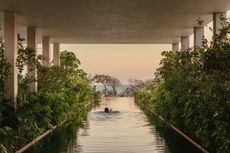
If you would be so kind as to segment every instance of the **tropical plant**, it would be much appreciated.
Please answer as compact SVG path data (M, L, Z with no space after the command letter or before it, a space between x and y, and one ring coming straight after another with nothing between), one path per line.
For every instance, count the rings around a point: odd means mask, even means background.
M10 104L10 100L3 99L3 89L4 81L9 77L11 66L4 57L4 48L2 43L0 46L0 59L1 64L0 81L1 85L0 112L0 152L14 152L27 143L53 126L75 118L80 121L92 107L98 103L100 99L100 95L95 88L91 86L91 82L87 78L87 74L79 68L80 61L76 57L74 53L67 51L61 53L60 61L61 65L57 66L46 67L41 64L42 56L37 56L35 50L24 47L22 42L25 40L18 35L18 48L17 67L19 71L18 79L19 93L17 99L17 107L16 111ZM38 82L38 92L34 93L28 92L29 86L33 82ZM31 72L37 70L37 76L31 75ZM28 70L25 74L26 65Z
M140 90L135 93L135 100L142 109L150 112L154 112L166 119L167 121L176 126L201 144L211 152L226 153L230 151L230 132L229 128L230 118L230 89L229 91L230 83L230 41L229 37L230 29L230 24L226 19L221 18L223 27L220 31L220 34L214 36L210 45L208 45L207 40L203 39L203 47L198 47L196 46L185 51L180 51L174 52L170 51L166 51L162 53L163 58L160 63L161 67L156 70L154 84L144 90Z

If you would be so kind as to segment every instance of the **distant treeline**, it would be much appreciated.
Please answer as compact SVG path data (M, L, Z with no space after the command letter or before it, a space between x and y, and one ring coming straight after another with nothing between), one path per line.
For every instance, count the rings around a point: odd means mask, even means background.
M103 96L111 96L126 97L130 97L134 95L134 91L136 91L145 88L151 84L152 84L153 80L148 80L144 81L136 79L129 79L129 84L125 85L121 84L120 80L112 76L103 74L96 74L96 75L91 78L91 79L95 84L95 85L99 92L100 91Z

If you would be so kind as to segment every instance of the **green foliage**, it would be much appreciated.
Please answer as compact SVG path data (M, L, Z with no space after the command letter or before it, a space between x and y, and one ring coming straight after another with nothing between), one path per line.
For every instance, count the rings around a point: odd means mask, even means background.
M36 55L36 51L29 48L25 48L22 44L23 39L18 36L18 49L17 66L19 71L18 80L19 91L17 99L17 107L16 112L12 107L9 101L1 97L0 106L0 152L13 152L38 136L53 126L74 118L81 121L85 115L92 107L98 103L100 99L100 95L95 88L91 86L91 82L87 78L86 74L83 70L79 69L80 62L72 52L65 51L61 53L60 61L61 65L57 66L46 67L41 65L41 60L44 58ZM0 52L1 63L3 63L0 68L2 70L0 75L2 84L8 77L10 71L10 67L3 55L4 50L3 45L1 45ZM34 82L38 82L38 91L35 93L29 93L29 85ZM36 68L37 76L31 75ZM28 70L26 74L24 70L25 66L27 66ZM0 91L3 95L3 86Z
M16 116L15 118L14 110L11 106L9 101L4 98L4 82L10 79L10 75L12 70L12 68L10 64L5 57L4 52L4 44L1 40L0 42L0 139L0 152L6 153L8 149L5 147L7 147L11 149L14 147L12 145L4 146L5 142L8 142L9 139L14 139L14 137L9 126L14 126L15 120Z
M161 67L157 69L155 76L154 84L143 91L137 91L135 94L135 100L142 109L155 112L163 117L196 140L209 150L210 152L225 153L229 152L230 148L230 87L230 40L228 36L230 32L230 26L229 22L222 19L223 21L223 29L221 30L219 35L214 36L210 46L207 44L207 40L203 40L203 48L196 47L183 51L174 52L170 51L166 51L162 53L163 58L161 61Z
M4 45L2 41L0 41L0 101L1 101L4 94L4 81L8 80L12 70L11 66L7 61L7 60L4 55Z
M60 66L69 71L72 71L77 70L80 64L80 60L76 58L75 54L73 52L63 51L61 54L60 61L61 59Z
M31 48L25 48L22 43L26 39L21 38L21 37L18 33L18 54L16 60L16 65L18 69L19 72L18 77L18 102L22 102L27 100L24 98L26 98L29 92L29 85L32 83L37 81L37 78L33 75L35 70L41 68L41 60L42 60L41 56L37 56L36 54L36 50L35 50ZM26 74L25 72L25 68L27 68L26 70Z
M134 96L134 93L137 91L143 90L152 86L154 82L153 81L152 79L149 79L145 81L140 80L136 79L129 79L129 85L127 95Z

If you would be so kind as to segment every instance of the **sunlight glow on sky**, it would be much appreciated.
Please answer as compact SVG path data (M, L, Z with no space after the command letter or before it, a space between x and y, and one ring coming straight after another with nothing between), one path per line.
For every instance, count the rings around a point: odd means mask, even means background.
M161 52L165 50L171 50L171 45L165 45L133 44L118 45L114 44L81 44L75 45L65 44L61 44L61 51L66 50L73 51L80 60L81 62L81 67L89 74L107 74L118 78L123 83L128 83L128 79L132 78L146 80L154 77L155 68L159 67L159 63L161 58Z
M144 80L149 79L154 77L155 70L159 67L159 63L161 59L161 52L165 50L171 50L172 48L171 44L128 44L80 44L76 45L70 44L61 44L61 51L66 50L73 51L81 61L81 66L87 73L92 75L97 74L107 74L118 78L123 83L128 83L128 79L132 78ZM210 31L210 27L211 29L213 24L211 21L205 28L205 38L210 42L212 35L212 31ZM194 43L193 40L194 35L190 35L190 47L192 47ZM227 16L229 19L230 15L230 11L228 11Z

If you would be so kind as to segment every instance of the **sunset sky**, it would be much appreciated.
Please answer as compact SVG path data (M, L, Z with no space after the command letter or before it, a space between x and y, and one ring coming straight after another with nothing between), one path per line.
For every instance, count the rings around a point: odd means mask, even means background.
M146 44L136 45L135 44L131 45L122 45L110 44L106 45L102 44L95 44L68 45L61 44L61 50L69 50L75 52L77 56L81 61L81 67L89 74L107 74L118 78L123 83L128 83L128 79L133 78L145 80L151 78L153 78L155 69L159 66L159 64L161 57L161 52L165 50L171 50L171 45L150 45Z
M107 74L118 78L124 84L128 83L128 79L132 78L144 80L149 79L154 77L155 70L159 67L159 63L162 57L160 52L167 50L171 50L172 48L171 44L77 44L73 45L69 44L61 44L61 51L66 50L73 51L81 61L81 66L87 73L92 75L97 74ZM211 22L205 27L205 38L210 42L212 35L212 31L209 29L212 28L213 23ZM190 37L190 47L192 47L194 43L193 40L194 35L192 34ZM228 15L230 14L229 10Z

